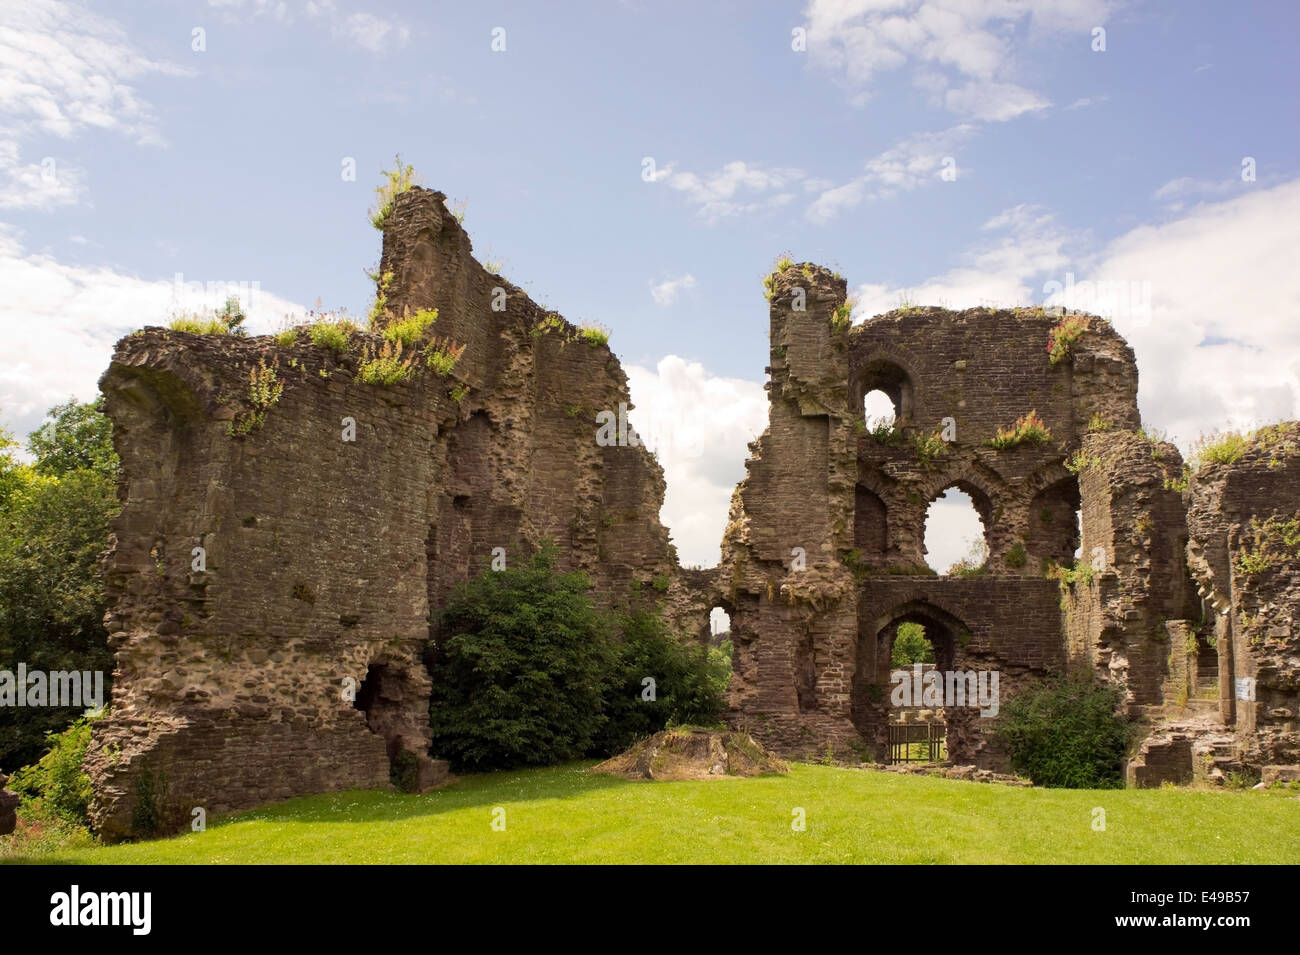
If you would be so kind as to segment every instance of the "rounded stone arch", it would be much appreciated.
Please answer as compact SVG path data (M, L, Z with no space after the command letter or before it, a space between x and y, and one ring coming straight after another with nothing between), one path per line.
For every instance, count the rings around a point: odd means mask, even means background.
M996 533L997 525L994 518L998 515L994 498L982 482L964 476L944 482L935 482L927 487L923 506L919 536L924 560L929 564L936 554L930 548L931 521L935 506L950 490L959 491L969 498L980 527L980 536L986 549L985 565L989 563L1000 540ZM966 552L952 554L952 561L945 558L940 565L930 564L931 568L940 575L946 575L952 562L966 559Z
M881 391L889 398L894 407L896 428L912 423L915 415L914 384L915 377L908 361L891 349L876 349L861 359L852 360L849 397L853 411L860 419L864 414L864 397L874 391Z
M936 667L941 670L953 670L959 647L970 630L959 617L938 605L931 599L922 598L910 600L895 606L892 610L875 618L860 635L859 640L872 639L876 640L875 669L876 682L888 682L890 657L900 624L910 622L922 624L935 653Z
M1059 463L1054 463L1039 470L1025 484L1031 493L1023 536L1028 562L1032 568L1046 563L1069 564L1073 562L1075 552L1081 544L1081 529L1079 515L1082 508L1081 486L1078 477Z

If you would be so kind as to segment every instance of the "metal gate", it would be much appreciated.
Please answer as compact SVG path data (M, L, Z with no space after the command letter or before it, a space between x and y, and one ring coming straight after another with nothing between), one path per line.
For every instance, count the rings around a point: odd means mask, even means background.
M897 723L889 725L889 764L937 762L942 762L946 757L946 725L940 722L905 724Z

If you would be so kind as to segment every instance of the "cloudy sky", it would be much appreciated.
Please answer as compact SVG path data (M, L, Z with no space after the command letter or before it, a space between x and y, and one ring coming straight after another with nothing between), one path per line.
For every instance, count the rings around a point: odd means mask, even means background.
M68 3L51 0L0 0L0 423L22 436L67 395L90 400L116 338L200 299L178 283L243 283L251 296L254 330L268 331L317 303L364 313L380 240L365 218L380 171L400 151L432 186L463 202L477 253L568 319L603 322L628 372L641 431L656 439L670 488L663 513L685 563L714 564L731 491L744 472L745 445L765 426L766 309L759 280L781 253L839 268L860 296L859 320L907 301L951 306L1036 304L1074 291L1072 303L1110 315L1139 356L1144 420L1186 446L1201 433L1300 415L1300 124L1296 124L1298 9L1287 3L1127 2L1120 0L815 0L809 3L586 3L403 4L352 0ZM964 553L971 527L953 513L935 526L930 557L939 566ZM1090 298L1081 283L1100 280L1125 293Z

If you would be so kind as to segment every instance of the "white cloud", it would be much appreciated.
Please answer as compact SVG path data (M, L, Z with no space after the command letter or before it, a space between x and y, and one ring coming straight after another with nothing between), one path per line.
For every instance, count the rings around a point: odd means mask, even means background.
M960 256L960 264L915 286L891 286L884 284L864 284L858 287L855 315L867 317L897 308L902 301L957 309L980 306L1005 307L1042 302L1041 283L1032 281L1037 277L1063 272L1071 260L1065 249L1072 237L1041 207L1022 204L1008 209L984 223L982 229L991 236Z
M0 288L7 290L0 304L0 335L7 342L4 361L0 368L0 422L21 438L38 426L48 408L71 397L89 401L96 395L98 378L108 366L115 342L130 331L148 325L165 324L173 310L213 307L221 297L220 291L201 295L182 289L178 295L171 279L151 281L113 271L108 268L63 265L46 254L26 254L13 231L0 227ZM265 291L251 296L248 324L251 332L264 334L277 328L284 313L304 313L304 308Z
M1133 289L1130 299L1092 300L1092 309L1109 318L1134 348L1140 374L1139 400L1145 422L1166 431L1186 451L1196 436L1226 427L1251 427L1279 419L1300 417L1300 271L1294 267L1295 248L1300 247L1300 179L1219 202L1199 204L1172 221L1138 227L1092 252L1087 233L1067 231L1039 207L1016 206L984 224L988 234L1003 232L962 255L960 265L912 287L867 284L858 289L860 316L896 308L900 299L955 308L1041 303L1046 299L1044 282L1109 283L1112 289Z
M667 307L675 303L681 291L695 287L696 281L692 274L688 273L676 279L670 279L651 287L651 296L657 304Z
M0 141L0 209L24 210L29 209L44 211L78 202L85 193L84 173L80 169L59 161L54 157L45 157L38 163L21 163L17 143Z
M790 168L768 168L738 160L727 163L719 171L701 176L690 172L678 172L672 162L656 172L653 181L664 180L669 187L683 193L697 208L698 215L712 225L723 218L738 216L769 206L783 205L793 198L792 194L780 191L802 182L805 177L801 170Z
M333 35L349 39L370 52L379 53L396 46L402 46L409 40L410 32L407 27L394 21L382 19L369 13L353 13L332 25Z
M933 182L938 182L948 160L952 160L954 170L958 148L971 139L977 130L972 125L962 124L944 130L913 135L865 162L863 174L845 184L824 190L806 211L806 218L818 224L826 223L844 211L865 202L888 198Z
M25 0L5 5L4 25L0 27L0 113L13 133L24 136L39 132L67 139L86 129L111 130L149 144L161 140L151 106L130 84L151 74L186 75L186 69L151 59L135 48L119 25L85 7L56 0Z
M1004 121L1050 105L1044 97L1015 83L1017 36L1032 40L1059 33L1076 33L1083 41L1091 28L1103 24L1114 3L1110 0L1063 0L1030 4L1019 0L810 0L806 8L809 53L815 62L840 76L859 103L870 97L872 84L878 75L913 66L915 85L929 92L935 103L961 115L993 122Z
M1104 94L1094 97L1082 97L1078 98L1065 108L1066 112L1108 102L1110 97Z
M993 122L1007 121L1028 112L1040 111L1050 106L1050 102L1044 97L1016 84L987 82L968 84L960 88L947 90L944 99L946 107L952 112L978 120Z
M769 403L760 382L712 376L701 364L669 354L652 370L633 365L626 368L634 408L629 413L629 421L663 465L667 487L661 518L669 528L683 565L713 566L720 560L720 544L735 486L743 477L748 444L766 428Z

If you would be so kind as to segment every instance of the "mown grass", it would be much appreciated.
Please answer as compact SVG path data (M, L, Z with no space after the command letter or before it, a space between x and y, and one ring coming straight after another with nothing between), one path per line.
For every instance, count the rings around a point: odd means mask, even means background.
M176 863L908 863L1293 863L1300 854L1300 803L1291 792L1160 790L1081 791L1033 789L796 764L788 776L673 783L636 783L587 773L584 765L470 776L440 791L418 796L379 791L355 791L302 798L216 822L207 831L159 841L56 852L29 861L93 864ZM1106 831L1093 831L1093 807L1105 809ZM495 807L505 808L506 830L492 831ZM806 813L806 831L791 830L796 806Z

